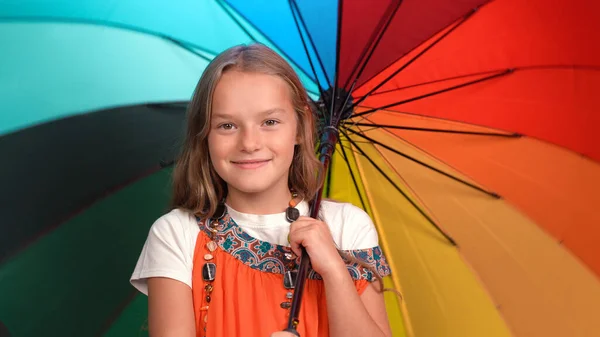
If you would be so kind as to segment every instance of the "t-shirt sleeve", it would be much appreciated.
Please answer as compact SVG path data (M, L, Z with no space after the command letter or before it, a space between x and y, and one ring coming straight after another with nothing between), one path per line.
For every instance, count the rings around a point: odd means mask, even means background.
M154 222L149 231L148 236L144 244L130 281L133 286L141 292L148 295L147 279L153 277L164 277L174 279L186 284L191 287L192 281L193 249L190 238L189 223L189 215L179 210L176 210L162 216Z
M358 207L351 204L344 204L343 215L344 222L343 226L345 247L341 248L353 250L360 249L372 248L379 245L379 239L377 230L371 218L365 211Z
M344 230L348 236L344 240L350 243L349 247L345 247L342 251L346 258L347 267L354 280L372 282L377 279L373 272L382 278L391 274L391 270L386 258L379 244L379 238L377 230L370 216L363 210L351 204L346 204L344 211Z

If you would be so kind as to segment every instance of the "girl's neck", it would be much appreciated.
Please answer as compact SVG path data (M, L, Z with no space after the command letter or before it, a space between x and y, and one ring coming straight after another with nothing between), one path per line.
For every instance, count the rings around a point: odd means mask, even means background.
M253 214L272 214L284 212L287 207L292 197L291 192L286 188L276 191L270 190L258 193L245 193L241 191L230 188L226 200L227 204L238 212Z

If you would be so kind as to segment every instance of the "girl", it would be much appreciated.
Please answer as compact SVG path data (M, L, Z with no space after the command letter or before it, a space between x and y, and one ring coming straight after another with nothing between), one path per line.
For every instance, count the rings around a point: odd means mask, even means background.
M320 186L315 177L321 168L314 151L314 124L304 88L292 68L275 52L262 45L255 44L228 49L211 62L201 77L188 110L187 132L182 154L175 167L172 211L160 217L152 226L131 279L132 285L148 296L150 335L154 337L179 336L218 336L259 337L292 335L280 332L287 327L301 245L305 247L311 259L311 270L305 286L297 330L302 337L391 336L382 294L372 281L390 272L378 246L378 237L372 221L364 211L350 204L322 200L318 220L309 217L309 203ZM285 216L295 209L301 214L299 218ZM358 258L366 263L353 263Z

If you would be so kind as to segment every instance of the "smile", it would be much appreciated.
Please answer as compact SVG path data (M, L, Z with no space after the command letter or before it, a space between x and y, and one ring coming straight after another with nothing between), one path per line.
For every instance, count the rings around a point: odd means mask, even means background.
M267 164L270 160L246 160L244 161L231 161L231 163L238 167L242 169L255 169L263 166Z

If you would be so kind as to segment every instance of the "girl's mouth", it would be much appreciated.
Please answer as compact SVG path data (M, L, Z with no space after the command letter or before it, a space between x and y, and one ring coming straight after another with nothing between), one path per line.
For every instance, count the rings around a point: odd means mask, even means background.
M258 160L249 160L235 161L231 161L231 163L235 165L237 167L243 169L255 169L263 166L267 164L270 160L256 159Z

